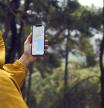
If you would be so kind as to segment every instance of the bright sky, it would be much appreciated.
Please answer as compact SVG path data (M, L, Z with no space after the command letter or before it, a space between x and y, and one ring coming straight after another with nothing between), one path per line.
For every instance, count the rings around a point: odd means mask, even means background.
M92 4L96 6L97 7L103 7L103 0L78 0L82 5L86 5L91 6Z
M92 5L92 4L97 7L103 7L103 0L78 0L81 4L87 6L85 5L90 6ZM68 1L66 0L57 0L60 1L62 3L64 1Z

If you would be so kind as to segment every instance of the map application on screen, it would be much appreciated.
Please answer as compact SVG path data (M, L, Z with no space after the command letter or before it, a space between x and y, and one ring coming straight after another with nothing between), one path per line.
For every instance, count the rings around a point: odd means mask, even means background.
M43 55L44 53L44 26L33 26L33 30L32 39L32 55Z

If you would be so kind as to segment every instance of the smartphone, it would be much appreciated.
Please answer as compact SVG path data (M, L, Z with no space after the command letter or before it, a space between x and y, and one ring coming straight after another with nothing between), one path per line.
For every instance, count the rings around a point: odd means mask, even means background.
M45 33L45 27L42 25L36 25L32 27L32 55L44 55L44 47L45 43L44 45L45 41L44 43L45 39L45 35L44 37Z

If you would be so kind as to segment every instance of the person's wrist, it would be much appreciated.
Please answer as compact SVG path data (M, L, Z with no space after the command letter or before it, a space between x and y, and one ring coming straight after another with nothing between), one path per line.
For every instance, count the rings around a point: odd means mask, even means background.
M20 60L20 62L27 66L32 62L29 58L29 55L25 53L23 53L19 60Z

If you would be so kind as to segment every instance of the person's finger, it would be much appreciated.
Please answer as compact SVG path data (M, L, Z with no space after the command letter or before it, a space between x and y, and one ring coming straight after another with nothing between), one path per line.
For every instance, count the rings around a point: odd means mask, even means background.
M45 45L48 45L48 40L46 38L45 43Z
M46 33L45 38L46 39L48 39L48 35Z
M48 49L48 45L45 45L45 49Z
M45 55L48 54L48 51L46 50L44 51Z
M30 33L25 42L27 43L31 43L32 39L32 33Z

